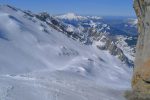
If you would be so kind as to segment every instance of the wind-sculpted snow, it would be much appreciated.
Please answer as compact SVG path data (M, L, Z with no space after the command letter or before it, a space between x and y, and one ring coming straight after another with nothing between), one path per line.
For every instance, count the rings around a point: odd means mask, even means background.
M123 94L125 90L130 89L130 82L131 70L127 65L123 63L116 57L112 55L107 51L103 51L98 49L95 45L86 45L76 41L59 32L44 22L40 20L33 16L31 16L18 9L8 6L0 6L0 100L124 100ZM7 40L3 39L6 38Z

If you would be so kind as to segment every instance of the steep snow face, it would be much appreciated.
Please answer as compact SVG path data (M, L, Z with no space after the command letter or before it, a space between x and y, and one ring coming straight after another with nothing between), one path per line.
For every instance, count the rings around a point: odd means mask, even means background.
M120 61L117 57L113 56L107 51L102 51L97 48L96 45L85 45L73 40L60 32L57 31L45 23L34 17L29 15L18 9L7 6L0 6L0 70L0 100L94 100L124 100L123 94L125 90L130 89L130 85L131 69L126 65Z

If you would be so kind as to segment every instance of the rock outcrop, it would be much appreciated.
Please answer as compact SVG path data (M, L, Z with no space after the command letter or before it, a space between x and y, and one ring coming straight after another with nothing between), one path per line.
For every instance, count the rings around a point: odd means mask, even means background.
M135 91L141 94L148 95L150 96L150 0L134 0L134 7L136 14L138 18L138 28L139 36L137 45L136 49L135 66L133 78L132 83L133 91ZM150 100L150 98L148 99L143 99L146 100Z

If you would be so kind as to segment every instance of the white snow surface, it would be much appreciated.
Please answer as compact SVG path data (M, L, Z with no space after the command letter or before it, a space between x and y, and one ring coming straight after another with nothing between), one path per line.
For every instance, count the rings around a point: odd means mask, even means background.
M41 21L36 18L28 16L20 10L16 11L6 6L0 6L0 70L0 100L126 100L123 96L126 90L130 89L130 79L132 71L129 67L121 62L117 57L110 55L108 51L102 51L98 49L95 45L85 45L73 40L72 39L50 27L45 23ZM46 28L47 32L44 31Z

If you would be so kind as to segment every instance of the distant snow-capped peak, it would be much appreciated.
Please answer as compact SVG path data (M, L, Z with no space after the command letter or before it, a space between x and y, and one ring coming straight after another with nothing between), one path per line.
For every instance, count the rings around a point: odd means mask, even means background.
M55 17L62 19L75 20L84 19L88 19L86 17L77 15L78 14L72 13L68 13L63 15L57 16Z
M92 19L96 19L97 20L102 19L102 17L96 16L84 16L78 15L74 13L66 13L68 14L64 14L62 15L56 16L57 18L62 19L75 20L83 20Z

